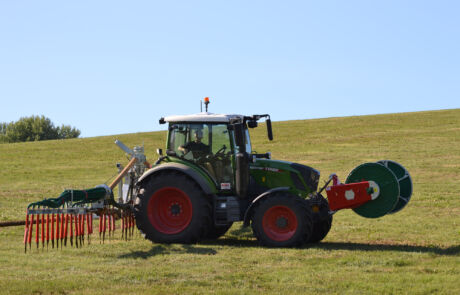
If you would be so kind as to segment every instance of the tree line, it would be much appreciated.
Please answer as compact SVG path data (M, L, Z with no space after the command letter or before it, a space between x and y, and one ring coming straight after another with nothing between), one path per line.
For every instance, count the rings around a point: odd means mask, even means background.
M17 142L36 141L58 139L63 139L76 138L82 133L77 129L68 125L64 125L55 127L50 119L42 115L42 116L21 117L18 121L7 123L0 123L0 143L10 143Z

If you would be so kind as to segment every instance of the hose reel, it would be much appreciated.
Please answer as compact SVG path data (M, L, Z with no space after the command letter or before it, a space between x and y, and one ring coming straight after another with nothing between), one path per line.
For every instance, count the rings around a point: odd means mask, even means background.
M350 172L344 184L340 183L336 175L332 174L326 185L333 180L333 185L326 188L330 208L332 212L342 209L351 209L359 215L368 218L378 218L388 214L393 214L403 209L409 201L413 190L412 180L408 171L400 164L396 162L388 160L361 164Z
M376 218L381 217L387 214L392 214L401 210L406 206L410 199L412 194L413 188L412 180L408 171L400 164L394 161L388 160L384 160L373 163L365 163L360 165L351 171L346 180L346 183L354 183L364 181L373 181L378 185L379 189L378 197L352 209L359 215L368 218Z

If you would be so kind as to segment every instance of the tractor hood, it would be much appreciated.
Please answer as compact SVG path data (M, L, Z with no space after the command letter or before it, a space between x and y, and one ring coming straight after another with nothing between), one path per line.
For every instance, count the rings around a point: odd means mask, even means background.
M317 190L320 176L320 171L305 165L284 161L265 159L256 159L256 161L250 164L250 172L255 181L258 185L269 189L279 187L290 187L293 191L304 194L314 192Z

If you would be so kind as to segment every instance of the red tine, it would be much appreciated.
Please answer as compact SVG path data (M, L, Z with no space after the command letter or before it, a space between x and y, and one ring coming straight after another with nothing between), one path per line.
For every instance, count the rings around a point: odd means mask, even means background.
M32 215L32 218L30 223L30 227L28 231L28 238L29 248L31 248L32 233L33 231L34 221L35 215Z
M79 242L80 246L82 246L81 231L81 214L78 214L78 235L77 235Z
M108 226L109 236L111 235L112 229L112 215L110 214L107 216L108 220Z
M116 229L116 219L114 214L112 214L112 227L113 225L112 231L115 231Z
M48 250L50 236L49 235L50 226L49 225L50 221L50 217L48 213L47 215L46 220L46 234L47 248Z
M124 233L125 223L125 219L124 212L120 213L122 214L121 219L121 226L122 238L123 240Z
M28 229L29 225L29 215L27 212L26 217L26 218L24 230L24 238L25 250L25 254L27 250L28 233L29 227Z
M131 213L132 225L132 230L131 235L134 235L135 224L135 220L134 215L135 214Z
M88 214L90 213L86 214L86 218L87 230L87 235L91 234L91 229L90 218L90 214Z
M99 234L100 241L101 243L101 238L103 223L103 219L102 221L104 214L103 214L99 216Z
M42 214L41 221L41 234L42 248L44 248L45 236L45 224L44 219L45 221L44 214Z
M125 222L125 227L124 232L125 240L128 240L128 236L129 222L128 214L129 213L125 212L125 218L124 216Z
M54 229L55 217L54 212L51 217L51 234L52 248L54 248L54 237L55 239L54 233Z
M69 233L71 246L73 246L73 215L70 215L70 231Z
M37 246L37 250L39 246L39 237L40 233L39 218L40 220L39 215L37 215L36 224L36 232L35 241Z
M65 226L64 214L61 214L60 236L61 248L62 249L63 242L64 236L64 224Z
M75 222L75 244L78 249L78 240L79 232L78 219L78 215L76 215L74 216Z
M59 248L60 231L60 215L58 214L56 214L56 231L55 235L56 241L56 248Z
M66 214L65 217L65 221L64 236L64 244L66 247L67 241L68 231L69 215L70 214Z
M107 226L107 218L106 214L103 214L103 243L105 239L106 228Z
M85 215L81 215L81 236L84 243L85 227Z
M90 213L90 234L94 233L93 232L93 213Z
M84 218L86 221L86 226L87 242L89 246L90 243L89 237L90 233L90 226L89 215L87 212L84 216Z

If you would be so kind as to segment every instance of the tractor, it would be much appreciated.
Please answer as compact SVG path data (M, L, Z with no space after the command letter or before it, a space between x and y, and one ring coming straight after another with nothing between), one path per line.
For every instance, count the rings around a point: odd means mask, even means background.
M136 147L133 151L119 141L115 142L133 158L126 167L119 166L120 174L110 186L104 185L97 187L94 192L66 191L57 199L49 199L29 205L24 243L29 242L34 221L28 222L29 214L38 215L44 223L44 214L55 214L61 222L60 238L67 237L67 222L63 215L99 214L101 220L99 230L105 234L105 215L109 221L124 216L132 216L123 223L133 225L132 219L145 238L155 243L196 243L203 240L216 239L225 234L234 222L242 221L245 227L250 226L260 244L269 247L296 247L323 240L331 229L334 213L342 209L352 209L363 217L376 218L399 211L407 204L412 193L412 180L407 170L400 164L387 160L363 164L353 169L343 184L334 173L329 177L323 186L319 187L320 172L312 167L296 163L271 159L271 153L256 153L252 150L249 129L258 127L260 119L264 119L269 140L273 140L272 124L268 114L247 116L208 113L209 100L205 98L206 112L190 115L169 116L159 119L160 124L168 124L166 150L158 149L159 158L152 166L146 161L142 147ZM119 199L115 202L112 189L119 184ZM39 219L37 215L36 225L39 236ZM45 230L42 224L42 244ZM85 218L83 217L83 236ZM125 178L125 184L120 183Z

